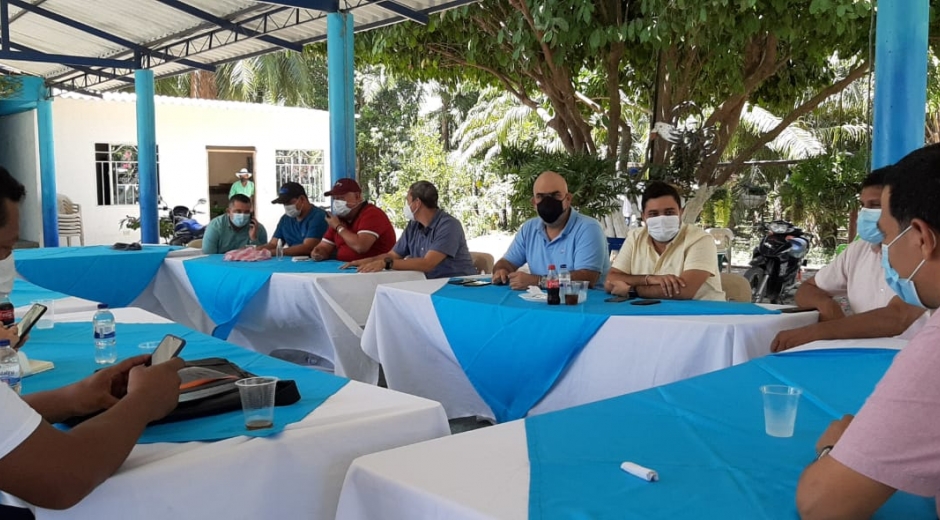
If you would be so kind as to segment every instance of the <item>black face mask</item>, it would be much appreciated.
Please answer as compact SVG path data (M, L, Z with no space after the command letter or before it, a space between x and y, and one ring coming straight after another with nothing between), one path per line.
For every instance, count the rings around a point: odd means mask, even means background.
M562 215L564 213L563 202L552 197L545 197L537 205L537 211L540 218L547 224L554 224Z

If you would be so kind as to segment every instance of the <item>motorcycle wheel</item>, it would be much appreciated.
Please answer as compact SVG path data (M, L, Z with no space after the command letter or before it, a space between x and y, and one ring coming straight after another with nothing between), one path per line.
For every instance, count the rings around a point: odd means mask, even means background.
M185 246L188 242L189 241L185 238L181 237L174 237L170 242L169 244L173 246Z
M766 295L767 285L767 273L763 268L755 267L747 270L744 275L750 285L752 294L752 303L761 303Z

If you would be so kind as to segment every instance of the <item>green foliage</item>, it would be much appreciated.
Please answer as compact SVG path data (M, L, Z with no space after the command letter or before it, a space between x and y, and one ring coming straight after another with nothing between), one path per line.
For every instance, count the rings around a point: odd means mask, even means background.
M159 234L167 243L174 235L174 225L169 219L161 218L159 221ZM119 222L119 228L123 229L138 230L140 229L140 222L139 217L128 215Z
M701 215L701 221L704 227L709 228L709 227L726 228L730 225L735 203L734 195L732 189L722 188L718 188L705 205Z
M850 211L858 206L857 196L861 182L867 173L867 157L861 155L829 154L807 160L795 166L789 179L779 190L779 198L784 211L784 217L790 219L816 235L825 250L830 251L837 247L839 229L847 226Z
M532 204L533 188L536 178L544 171L554 171L560 174L566 179L569 191L573 196L572 204L579 212L597 218L601 218L622 207L618 196L631 191L635 183L627 176L616 173L614 159L606 159L587 154L574 155L563 152L550 152L534 149L503 148L497 158L498 170L514 187L511 198L513 213L513 219L509 226L514 228L527 219L535 216L536 212Z
M0 74L0 99L10 97L19 89L19 82L13 77L4 74Z

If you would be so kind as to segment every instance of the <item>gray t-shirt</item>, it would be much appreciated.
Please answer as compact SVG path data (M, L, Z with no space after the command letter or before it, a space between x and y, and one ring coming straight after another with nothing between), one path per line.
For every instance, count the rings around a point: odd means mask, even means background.
M436 251L448 256L425 276L429 279L471 275L476 274L461 223L456 219L442 210L438 210L429 225L425 226L416 221L410 222L393 248L393 252L404 258L408 257L421 258L425 257L428 251Z

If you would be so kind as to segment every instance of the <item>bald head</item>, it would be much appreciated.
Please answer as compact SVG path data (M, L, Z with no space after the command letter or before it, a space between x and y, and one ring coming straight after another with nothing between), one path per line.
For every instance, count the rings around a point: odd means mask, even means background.
M539 175L534 184L534 195L543 194L548 194L558 192L565 196L568 192L568 187L564 178L556 172L550 171L545 171Z

